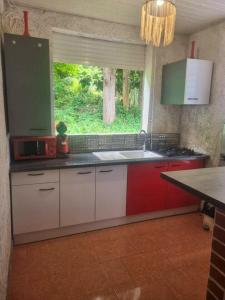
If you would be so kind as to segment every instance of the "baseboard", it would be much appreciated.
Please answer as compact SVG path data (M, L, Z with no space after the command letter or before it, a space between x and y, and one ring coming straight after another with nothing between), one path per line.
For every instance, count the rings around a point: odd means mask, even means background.
M199 211L199 205L184 207L176 209L172 209L163 211L144 214L140 215L130 216L109 220L98 221L91 223L84 224L73 226L60 228L44 231L32 233L18 235L14 236L14 244L16 245L35 242L50 239L81 233L118 226L138 222L166 217L173 216L195 212Z

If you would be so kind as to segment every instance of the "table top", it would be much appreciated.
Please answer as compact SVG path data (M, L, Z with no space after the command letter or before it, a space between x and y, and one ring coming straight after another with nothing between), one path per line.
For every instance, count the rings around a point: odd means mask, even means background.
M170 172L161 173L161 177L179 186L188 191L189 191L214 205L222 209L225 209L225 167L219 167L215 168L209 168L190 170Z

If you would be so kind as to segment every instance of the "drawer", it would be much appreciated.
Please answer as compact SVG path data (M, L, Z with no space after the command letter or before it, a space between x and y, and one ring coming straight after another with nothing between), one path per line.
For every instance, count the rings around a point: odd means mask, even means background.
M28 185L42 183L48 183L59 182L59 170L44 170L42 171L35 171L16 173L12 173L11 176L12 184L13 186L24 185Z
M60 170L60 183L64 184L69 184L82 183L91 178L94 180L95 180L95 167L87 167L85 168L75 168Z
M205 163L204 160L183 160L181 161L173 161L169 163L169 170L176 171L181 170L196 169L200 168L204 168Z

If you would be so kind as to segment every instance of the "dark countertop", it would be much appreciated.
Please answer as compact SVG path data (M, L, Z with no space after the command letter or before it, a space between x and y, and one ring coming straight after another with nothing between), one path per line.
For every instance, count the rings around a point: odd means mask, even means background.
M201 159L205 160L209 158L207 155L188 156L184 156L170 157L165 156L154 158L127 159L114 160L110 160L104 161L99 159L91 153L85 153L81 154L72 154L65 158L60 158L43 160L27 161L23 161L11 162L10 172L21 172L41 170L45 170L65 168L74 168L96 166L113 165L130 164L134 163L155 162L169 161L188 160L197 160Z
M218 167L216 168L209 168L190 170L170 172L165 172L161 174L161 177L179 186L188 191L189 191L219 208L225 210L225 167Z

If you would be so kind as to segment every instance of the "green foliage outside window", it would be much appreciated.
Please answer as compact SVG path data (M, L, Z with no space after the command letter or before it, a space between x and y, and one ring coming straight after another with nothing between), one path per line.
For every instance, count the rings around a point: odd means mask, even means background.
M137 133L141 127L141 101L140 99L142 74L138 71L131 71L129 77L129 98L130 103L129 108L124 108L122 100L123 98L123 70L116 70L116 119L112 124L108 125L103 122L103 70L99 67L92 67L81 65L58 63L54 63L54 82L55 104L55 122L56 124L62 121L66 124L68 129L67 134L123 133Z

